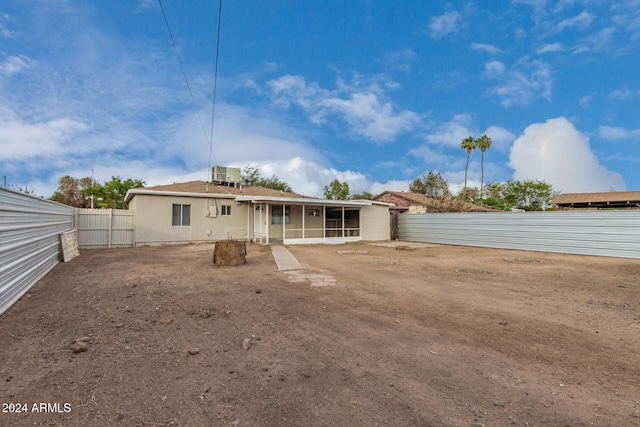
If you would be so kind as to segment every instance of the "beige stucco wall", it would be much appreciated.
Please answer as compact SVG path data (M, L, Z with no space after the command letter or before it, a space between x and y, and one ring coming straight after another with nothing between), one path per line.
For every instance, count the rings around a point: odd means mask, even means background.
M142 195L135 195L129 204L129 208L135 211L136 222L135 227L135 245L141 245L150 244L200 242L225 240L229 238L241 240L247 239L248 229L248 210L247 203L238 204L234 199L211 199L195 197L185 197ZM191 226L172 226L172 204L182 204L191 205ZM231 216L222 216L220 206L224 204L231 206ZM207 211L213 213L213 206L217 206L217 217L206 216Z
M382 241L390 239L390 222L389 207L382 205L373 205L362 207L361 216L362 240L369 241Z
M166 196L138 194L129 202L129 208L135 212L135 245L200 242L225 240L229 238L240 240L253 239L255 205L244 202L239 204L233 199L217 199L200 197ZM390 235L389 210L387 206L372 205L360 207L360 223L362 240L388 240ZM322 229L323 225L322 206L307 204L304 208L304 218L305 238L321 237L321 231L310 232L310 229ZM191 205L191 226L172 226L172 210L173 204ZM299 205L289 205L290 213L290 222L287 226L288 230L302 228L303 207ZM282 239L282 225L269 224L269 237L275 239ZM231 206L232 216L222 216L220 208L222 204ZM308 215L310 209L319 209L320 216L315 217ZM289 238L301 237L301 233L287 234ZM217 206L217 216L213 216L214 206ZM270 213L273 204L269 204Z

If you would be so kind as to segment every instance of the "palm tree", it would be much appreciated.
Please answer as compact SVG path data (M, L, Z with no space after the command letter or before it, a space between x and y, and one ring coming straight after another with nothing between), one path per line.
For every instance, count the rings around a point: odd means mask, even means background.
M462 191L466 191L467 183L467 177L468 167L470 155L473 149L476 148L476 141L471 135L463 140L461 144L461 148L466 149L467 153L467 159L465 171L465 175L464 190Z
M480 149L482 153L481 164L482 175L481 180L480 198L482 199L483 192L484 172L484 166L483 164L485 151L490 148L492 141L486 134L481 137L475 141L475 146Z

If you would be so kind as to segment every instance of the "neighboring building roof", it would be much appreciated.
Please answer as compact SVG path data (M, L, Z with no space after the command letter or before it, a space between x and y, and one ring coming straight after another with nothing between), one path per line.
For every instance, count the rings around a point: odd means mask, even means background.
M554 204L560 207L587 208L617 208L640 207L640 191L631 191L629 192L611 192L589 193L571 193L561 194L549 202Z
M407 192L385 191L374 197L373 201L393 200L396 206L408 208L410 206L425 206L428 212L451 212L455 211L472 212L489 212L494 210L460 200L450 201L429 197L424 194Z

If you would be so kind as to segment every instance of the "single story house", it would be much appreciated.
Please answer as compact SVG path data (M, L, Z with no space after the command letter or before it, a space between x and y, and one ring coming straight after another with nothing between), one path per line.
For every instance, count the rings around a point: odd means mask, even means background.
M560 210L577 209L590 209L594 210L599 209L613 208L617 209L628 208L640 208L640 191L630 191L628 192L610 192L588 193L569 193L561 194L550 201L550 204L556 205Z
M486 212L494 210L460 200L456 200L450 201L432 197L419 193L389 191L385 191L374 197L373 201L388 203L393 205L390 209L391 214L403 213L408 211L413 213L452 212Z
M135 245L216 241L230 239L245 240L268 244L273 243L295 244L310 243L342 243L360 241L382 241L390 239L389 204L366 200L326 200L254 186L235 184L223 184L201 181L193 181L184 183L132 189L127 192L125 200L129 205L129 209L135 212Z

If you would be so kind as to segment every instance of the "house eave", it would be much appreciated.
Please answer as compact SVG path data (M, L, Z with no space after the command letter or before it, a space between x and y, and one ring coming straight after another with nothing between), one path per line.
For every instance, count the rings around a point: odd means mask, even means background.
M282 197L260 196L237 196L236 201L240 202L263 203L309 205L332 206L357 207L370 206L375 203L369 200L333 200L309 198L292 198Z
M236 199L239 196L231 194L210 193L190 192L160 191L152 190L138 189L132 189L126 192L125 199L127 203L136 195L144 195L165 196L188 197L211 198Z

